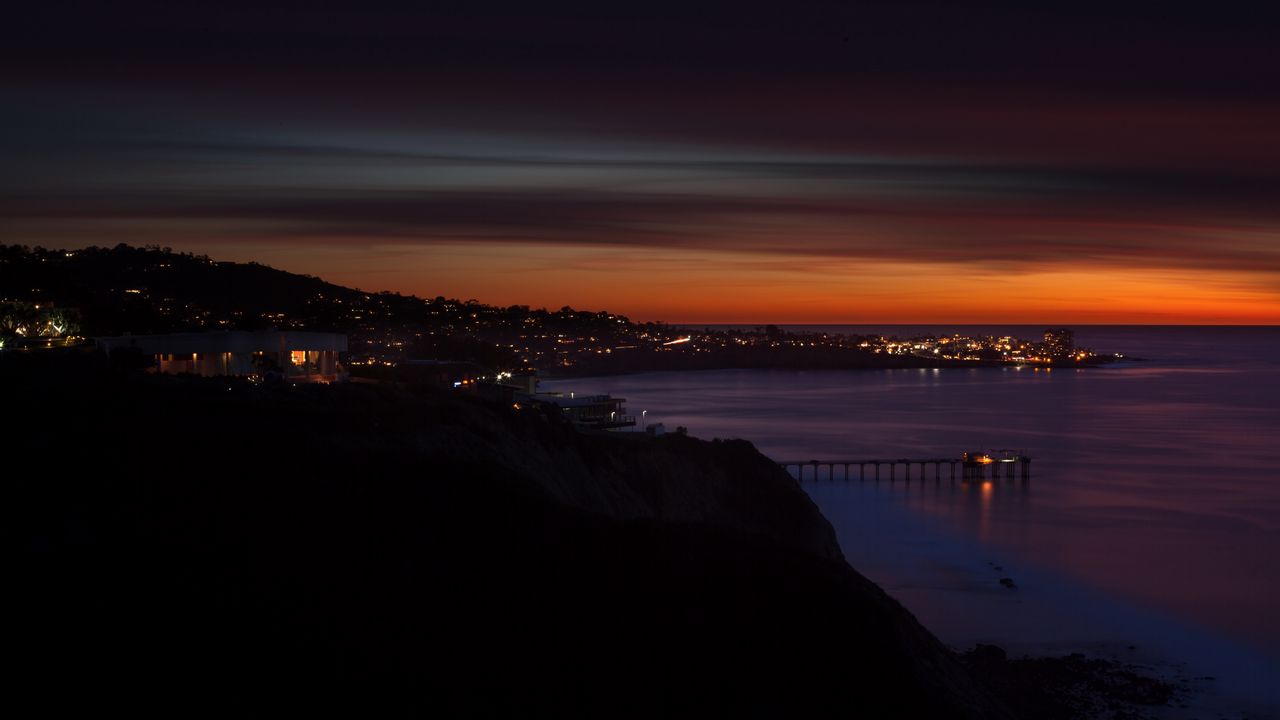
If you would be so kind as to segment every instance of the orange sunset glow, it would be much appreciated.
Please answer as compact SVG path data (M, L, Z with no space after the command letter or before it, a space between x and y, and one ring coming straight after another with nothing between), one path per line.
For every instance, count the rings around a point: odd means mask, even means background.
M477 299L488 304L607 309L641 321L708 323L891 323L1272 324L1280 322L1280 292L1269 286L1267 273L1176 268L1029 269L995 264L930 264L722 252L546 247L511 245L441 245L428 248L374 247L361 251L333 250L300 260L260 245L226 259L253 259L366 290Z

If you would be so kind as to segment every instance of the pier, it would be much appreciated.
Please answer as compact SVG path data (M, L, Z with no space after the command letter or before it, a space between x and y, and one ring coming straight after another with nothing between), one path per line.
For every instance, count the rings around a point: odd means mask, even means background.
M1019 456L996 459L973 460L966 457L952 458L840 460L818 460L778 462L778 465L789 472L791 467L796 467L798 480L805 480L805 468L812 468L812 480L824 479L820 471L824 466L828 471L824 477L829 480L852 480L851 468L857 468L857 480L896 480L899 466L903 467L903 479L911 480L913 466L919 466L917 477L921 479L930 479L927 472L930 465L933 469L932 480L943 480L942 466L949 467L947 479L957 480L957 467L960 467L959 480L977 480L1007 478L1029 480L1031 457ZM843 472L837 475L836 468L842 468Z

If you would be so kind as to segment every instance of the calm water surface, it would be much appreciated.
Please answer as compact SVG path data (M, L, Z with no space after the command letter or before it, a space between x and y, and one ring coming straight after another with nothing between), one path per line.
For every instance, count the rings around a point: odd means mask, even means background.
M544 382L543 388L612 393L627 398L629 410L672 428L683 424L697 437L743 437L777 460L955 456L969 448L1020 448L1034 458L1032 480L976 483L918 478L893 482L805 481L805 487L835 526L849 561L896 596L946 641L961 647L983 639L1036 645L1153 641L1179 652L1232 657L1230 672L1249 675L1256 685L1277 685L1280 656L1280 328L1183 328L1077 327L1077 344L1142 357L1148 361L1094 369L1039 371L1012 368L872 371L717 371L662 373ZM869 328L829 327L834 331L914 335L929 328ZM982 328L1034 338L1041 328ZM996 581L1012 576L1020 588L1009 592Z

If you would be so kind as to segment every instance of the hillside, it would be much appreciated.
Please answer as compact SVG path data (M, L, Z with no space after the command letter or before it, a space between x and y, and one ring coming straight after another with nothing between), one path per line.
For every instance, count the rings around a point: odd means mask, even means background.
M43 361L24 368L10 362L2 381L11 412L27 420L7 438L28 457L57 461L11 479L7 522L24 548L11 579L22 623L10 649L25 659L14 685L53 713L128 707L132 714L271 715L315 711L371 714L740 715L1001 718L1008 714L909 613L842 561L830 527L794 481L745 442L577 434L557 418L432 391L357 386L291 389L181 378L113 377L107 369L72 372Z
M596 346L626 344L621 338L656 332L659 325L638 325L612 313L580 311L566 306L557 311L520 306L500 307L442 297L427 299L387 292L366 292L252 263L226 262L156 247L135 247L121 244L114 247L59 250L0 245L0 301L49 304L77 309L81 334L91 336L213 330L298 329L349 334L352 364L394 362L407 358L439 358L474 361L494 368L558 367L570 351L592 354ZM575 341L566 346L560 339L568 337ZM666 338L654 334L655 343Z
M256 329L268 326L297 327L346 331L354 327L349 307L361 307L373 297L363 292L254 263L219 262L209 258L152 247L134 247L121 244L111 248L87 248L70 251L33 249L16 246L0 247L0 298L50 302L81 309L85 332L91 335L158 332L204 329ZM400 304L422 306L422 300L404 298ZM392 301L379 295L381 304Z
M579 376L666 370L695 370L728 368L863 369L967 367L1033 364L1080 367L1102 364L1117 359L1072 346L1070 330L1053 329L1054 336L1069 338L1059 346L1009 337L925 336L906 338L822 332L792 332L772 325L755 328L680 328L658 323L636 323L612 312L491 305L442 297L428 299L387 292L369 293L251 263L223 262L161 248L118 246L63 251L0 245L0 346L25 340L17 327L41 337L70 317L82 336L183 331L250 330L273 328L345 333L349 338L348 368L357 374L395 376L405 360L468 361L494 371L536 369L541 375Z

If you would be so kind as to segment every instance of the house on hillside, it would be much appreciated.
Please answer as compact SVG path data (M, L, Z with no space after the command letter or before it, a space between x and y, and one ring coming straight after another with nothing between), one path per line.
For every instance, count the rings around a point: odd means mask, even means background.
M153 371L166 374L191 374L205 377L224 376L246 376L279 377L288 382L333 382L347 378L339 356L348 350L347 336L342 334L272 330L268 331L234 331L115 336L94 338L98 347L109 354L116 352L140 352L153 360Z
M524 397L524 402L554 406L567 419L580 428L599 430L615 430L636 426L636 417L626 414L625 399L613 397L607 394L575 396L572 392L567 397L560 393L538 393Z

